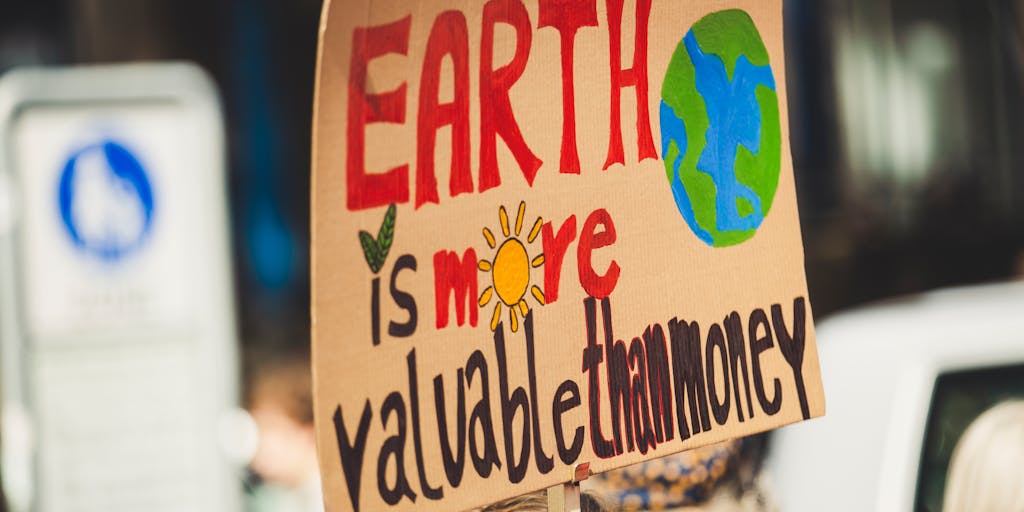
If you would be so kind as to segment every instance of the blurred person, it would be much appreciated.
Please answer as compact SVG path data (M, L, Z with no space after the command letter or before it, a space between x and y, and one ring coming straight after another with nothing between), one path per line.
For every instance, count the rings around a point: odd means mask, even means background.
M954 449L947 481L943 508L944 512L1024 512L1024 408L1024 400L1014 400L1001 403L987 410L972 422L961 437Z
M625 511L656 510L687 512L774 512L778 510L770 496L766 479L760 471L766 437L761 435L731 440L640 463L600 475L592 479L595 492L606 497Z
M313 411L311 374L309 358L303 355L287 354L257 354L250 375L246 406L258 430L258 445L249 466L258 481L251 488L247 509L251 512L320 512L324 510L317 457Z

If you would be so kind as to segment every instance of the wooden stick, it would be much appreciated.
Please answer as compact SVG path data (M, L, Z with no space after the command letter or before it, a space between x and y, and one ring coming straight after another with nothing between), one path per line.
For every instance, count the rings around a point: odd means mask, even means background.
M580 488L578 484L572 483L562 483L547 489L547 494L548 508L549 512L580 512L581 508L580 501Z
M547 494L548 508L549 512L581 512L581 494L579 482L590 476L590 467L589 463L582 463L574 466L571 481L553 486L547 489Z

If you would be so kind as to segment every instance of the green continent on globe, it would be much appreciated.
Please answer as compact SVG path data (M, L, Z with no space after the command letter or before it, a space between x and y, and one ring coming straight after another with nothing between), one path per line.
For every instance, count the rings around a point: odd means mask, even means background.
M694 24L674 51L663 82L660 111L662 150L667 176L679 211L699 239L714 247L731 246L750 239L770 210L778 183L781 158L781 135L777 94L767 51L754 23L745 11L727 10L710 14Z

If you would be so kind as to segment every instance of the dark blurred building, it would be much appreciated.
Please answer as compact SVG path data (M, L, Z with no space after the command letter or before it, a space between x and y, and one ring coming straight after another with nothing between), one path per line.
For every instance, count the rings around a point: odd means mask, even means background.
M861 302L943 286L1009 278L1018 272L1024 240L1024 43L1021 2L1011 0L787 0L786 5L788 76L792 142L812 297L818 315ZM307 347L309 227L308 199L311 110L320 1L310 0L36 0L29 2L6 2L0 10L0 71L16 66L177 59L199 62L216 79L223 95L230 149L230 178L241 331L246 344Z
M229 146L231 209L242 338L246 344L306 346L308 338L309 156L313 86L320 2L313 0L268 1L262 0L35 0L31 2L6 2L0 9L0 72L18 65L54 65L152 60L186 60L198 63L213 76L221 91Z
M806 247L808 276L816 312L825 313L852 304L944 286L1005 279L1019 274L1024 240L1024 88L1023 3L1013 0L793 0L786 2L787 56L792 144Z

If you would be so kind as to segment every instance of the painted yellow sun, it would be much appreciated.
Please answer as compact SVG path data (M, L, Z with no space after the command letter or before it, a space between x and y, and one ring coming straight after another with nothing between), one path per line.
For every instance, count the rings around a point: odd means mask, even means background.
M525 202L520 202L514 225L510 225L509 218L504 206L499 207L499 221L504 238L499 245L494 235L489 228L483 228L483 235L489 247L497 250L492 260L480 259L478 266L479 270L491 274L492 284L485 289L479 299L479 307L484 308L497 296L490 325L492 331L496 330L501 319L504 307L507 307L510 328L514 332L518 331L520 318L525 318L531 309L526 299L528 291L541 306L545 304L544 292L536 285L531 285L531 269L544 265L544 254L539 254L531 259L527 246L533 243L539 234L543 223L541 217L537 218L527 236L525 245L519 237L522 232L525 210Z

